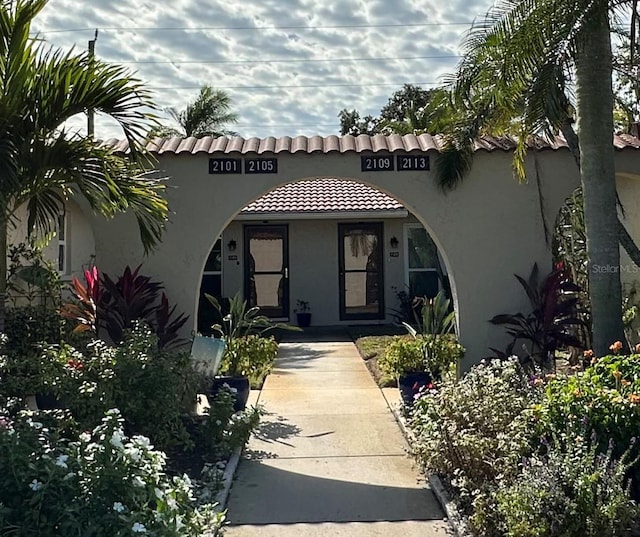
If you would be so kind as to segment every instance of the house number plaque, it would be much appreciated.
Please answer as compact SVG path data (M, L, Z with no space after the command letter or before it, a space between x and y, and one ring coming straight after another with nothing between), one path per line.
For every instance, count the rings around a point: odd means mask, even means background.
M209 174L238 174L242 173L241 159L227 158L209 158Z
M278 173L278 165L277 158L258 158L256 159L245 159L245 168L244 170L245 174L259 174Z
M377 155L373 156L361 156L361 171L394 171L394 158L390 155Z
M430 170L430 164L429 157L425 155L397 155L397 167L398 171Z

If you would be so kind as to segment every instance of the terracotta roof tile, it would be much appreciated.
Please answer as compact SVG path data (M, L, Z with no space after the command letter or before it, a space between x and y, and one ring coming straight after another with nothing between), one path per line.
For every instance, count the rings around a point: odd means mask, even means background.
M348 135L339 137L334 135L325 137L317 136L310 137L300 136L293 137L263 138L221 137L217 138L207 137L199 139L174 137L154 139L148 142L147 148L156 154L173 153L238 153L242 154L253 153L261 154L292 153L311 153L385 152L442 151L445 139L440 135L433 136L426 134L417 135L409 134L401 136L396 134L387 136L378 134L373 136L365 135L354 136ZM516 140L510 136L496 137L484 136L475 142L474 147L476 151L510 151L516 148ZM550 140L540 137L534 137L529 142L529 148L541 150L555 150L567 148L566 142L560 137ZM640 140L630 135L615 135L613 146L617 149L640 149ZM126 141L111 139L103 142L117 151L124 152L128 149Z
M339 179L327 178L304 180L279 187L259 198L244 208L240 213L245 214L284 213L307 213L375 211L403 211L404 207L393 198L375 189L353 181Z

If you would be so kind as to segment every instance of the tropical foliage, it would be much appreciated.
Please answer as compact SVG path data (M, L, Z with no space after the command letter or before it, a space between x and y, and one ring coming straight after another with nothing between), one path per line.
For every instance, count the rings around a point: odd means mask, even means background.
M88 53L65 52L47 47L42 41L31 36L31 23L49 1L45 0L18 0L0 2L0 332L4 327L4 304L7 285L6 277L7 231L17 208L25 204L28 209L28 227L46 232L53 230L66 199L77 195L85 198L92 210L107 217L128 210L138 219L143 247L149 250L160 238L168 210L166 200L162 197L164 186L157 176L144 172L150 163L144 144L146 133L153 122L150 110L154 108L148 92L127 70L92 58ZM64 126L67 120L88 110L104 113L116 121L129 145L128 156L117 154L110 148Z
M173 107L166 109L170 116L179 128L164 126L156 127L150 132L149 136L165 137L169 136L194 137L235 135L236 133L227 129L226 124L237 122L238 117L236 113L231 112L231 98L222 90L217 90L208 85L203 85L196 99L180 112Z
M553 368L555 364L555 352L561 348L574 347L583 348L583 344L578 335L583 322L578 315L579 294L580 289L569 279L565 270L561 268L556 269L540 280L538 267L535 263L527 280L516 274L515 276L528 297L531 307L531 313L501 314L490 319L493 324L506 326L509 335L513 338L504 353L497 351L500 356L509 356L513 354L516 343L520 341L528 342L526 361L531 361L530 365L546 368Z
M275 322L266 316L261 314L258 306L249 307L239 292L230 300L228 313L224 314L220 303L213 295L205 294L206 298L216 310L222 322L213 325L213 331L226 340L225 353L223 357L222 371L230 375L254 374L264 368L264 364L272 363L276 356L269 348L269 344L256 340L253 336L262 337L275 330L285 330L300 331L301 328L284 323ZM257 347L257 357L259 364L251 365L251 349ZM269 356L273 358L264 360Z
M133 328L135 321L144 320L151 328L158 339L158 348L165 349L182 344L186 340L179 338L179 331L189 319L184 313L176 315L176 306L170 307L168 299L163 290L163 285L140 273L142 265L133 270L127 266L121 276L114 280L106 273L100 273L95 266L85 271L85 285L76 277L72 276L72 289L77 301L62 304L60 311L64 318L77 322L74 332L78 333L89 331L95 336L107 335L112 342L121 342L125 335L125 331Z
M609 341L622 339L620 278L618 271L606 271L599 268L619 265L618 243L621 231L616 212L615 174L611 136L613 132L613 115L611 21L615 12L627 7L635 6L635 2L573 1L538 0L534 2L504 0L495 4L484 20L470 31L465 42L465 55L451 81L453 103L467 115L450 132L448 146L439 159L440 182L445 188L455 186L469 170L474 139L487 127L500 128L516 133L518 142L514 162L515 173L522 179L525 175L524 157L532 134L553 136L559 132L563 134L576 159L580 161L590 272L590 292L595 350L605 353ZM568 91L570 76L575 73L575 101ZM578 139L574 130L574 107L580 119Z

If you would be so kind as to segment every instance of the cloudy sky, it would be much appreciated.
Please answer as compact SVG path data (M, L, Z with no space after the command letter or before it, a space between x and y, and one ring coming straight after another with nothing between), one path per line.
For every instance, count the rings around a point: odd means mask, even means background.
M430 87L437 85L443 75L453 70L459 58L461 38L476 18L483 18L493 0L248 0L244 2L216 0L173 0L169 2L142 0L51 0L32 28L53 45L64 48L85 49L96 28L99 32L95 53L101 59L128 65L153 90L157 106L181 109L196 96L201 85L207 83L228 92L240 120L234 128L242 136L326 135L339 133L338 113L342 108L357 109L363 114L377 115L391 94L406 82ZM104 120L97 119L96 134L101 137L119 136L116 129Z

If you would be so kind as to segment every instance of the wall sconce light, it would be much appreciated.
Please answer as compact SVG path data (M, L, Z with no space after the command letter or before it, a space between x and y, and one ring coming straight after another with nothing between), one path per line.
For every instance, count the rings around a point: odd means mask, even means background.
M227 245L230 252L234 252L236 249L237 244L235 240L233 239L231 239L228 243Z
M397 249L399 245L399 241L398 240L394 235L390 240L390 245L392 249Z

